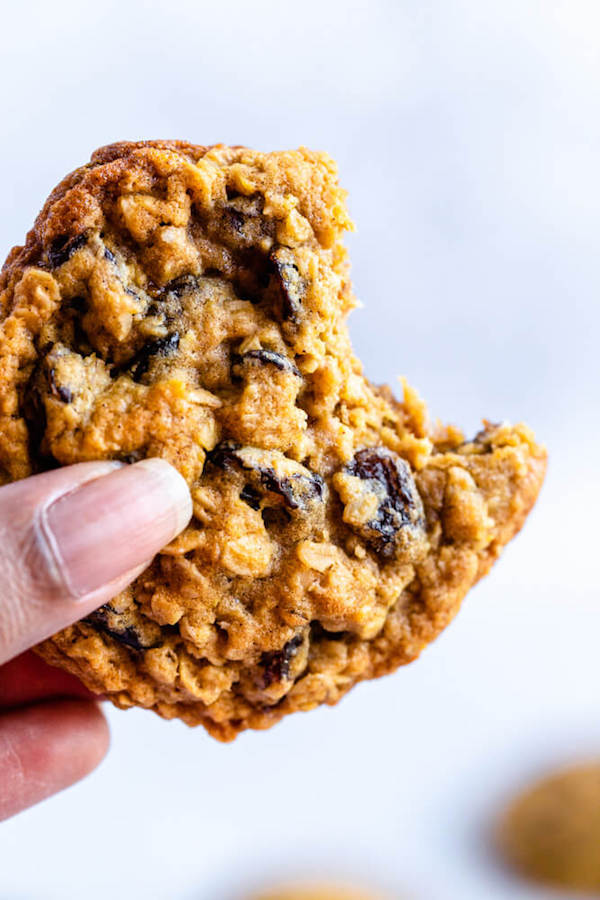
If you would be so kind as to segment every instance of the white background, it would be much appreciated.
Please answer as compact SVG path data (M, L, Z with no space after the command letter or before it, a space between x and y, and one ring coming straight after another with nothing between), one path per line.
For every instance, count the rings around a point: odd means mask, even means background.
M394 896L440 900L518 900L545 896L504 873L489 850L489 829L509 791L552 764L600 753L600 604L598 596L598 416L600 73L600 10L595 0L502 0L241 2L46 1L4 5L0 62L0 251L20 242L51 187L100 145L124 138L181 137L200 143L239 142L265 150L305 145L329 151L338 161L358 231L350 240L356 289L365 306L352 317L353 338L372 380L392 382L400 372L421 389L435 414L476 431L480 418L526 420L550 447L549 476L536 512L490 578L473 590L456 622L419 662L380 682L359 687L338 707L294 716L267 733L246 733L230 746L147 713L109 711L114 742L108 760L85 782L0 827L0 898L10 900L141 898L148 900L235 900L289 872L324 871L388 887Z

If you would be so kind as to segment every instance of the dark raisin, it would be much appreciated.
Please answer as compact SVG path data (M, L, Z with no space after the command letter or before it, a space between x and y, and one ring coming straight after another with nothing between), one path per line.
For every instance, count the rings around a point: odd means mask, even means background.
M164 294L175 294L178 298L196 289L198 285L198 281L196 277L190 274L186 275L183 275L169 282L164 288L162 292Z
M275 282L279 298L279 313L282 319L297 323L301 312L303 299L306 289L306 283L300 274L298 267L295 263L292 251L286 248L280 248L269 255L275 270Z
M262 484L269 490L282 496L291 509L306 509L311 500L323 501L324 497L325 484L321 476L316 473L311 473L309 477L302 474L295 474L281 479L273 469L264 469L260 474Z
M67 403L71 403L73 399L73 394L71 390L67 387L62 386L58 386L58 395L62 402Z
M253 509L257 511L260 507L260 494L251 484L246 484L240 493L240 499L243 501Z
M110 262L114 264L116 264L116 258L114 254L107 248L105 246L104 253L104 257Z
M158 357L167 357L176 352L179 346L180 338L178 331L174 333L145 344L123 368L130 372L132 378L136 381L140 381L147 371L153 358Z
M48 262L52 268L56 268L62 265L70 259L73 254L87 242L87 238L86 234L81 234L71 239L67 236L61 236L54 239L51 244L47 252Z
M249 197L239 196L231 199L228 205L221 209L220 222L221 237L227 242L233 241L233 247L239 252L240 245L248 248L256 244L258 238L271 233L272 227L270 220L259 219L263 206L263 198L256 195Z
M409 466L405 460L383 447L360 450L345 468L345 472L365 482L365 490L373 494L377 500L376 514L367 522L347 520L379 554L385 557L395 556L399 550L415 550L424 544L424 516L422 503Z
M63 403L71 403L73 399L73 394L70 388L59 384L56 381L55 368L50 368L48 375L48 380L51 392L54 396L59 398Z
M479 445L487 451L491 450L491 443L490 436L493 431L500 427L500 423L485 422L486 427L477 432L472 441L463 442L466 444L470 443Z
M296 376L301 377L300 373L298 369L291 359L277 352L264 349L255 349L243 354L242 359L243 362L249 361L250 362L256 361L261 363L272 364L280 370L292 373Z
M229 442L223 442L215 447L207 456L208 460L216 466L220 468L227 469L240 463L236 454L239 449L239 445Z
M117 612L108 604L106 604L87 616L84 621L94 625L100 631L111 637L119 643L123 644L136 651L141 651L148 648L148 644L144 643L138 631L132 626L121 622L123 616Z
M234 467L240 468L251 473L254 479L254 487L261 488L280 496L290 509L305 511L315 502L322 503L326 496L326 486L321 476L287 457L279 451L271 451L250 447L241 447L232 442L222 442L209 454L208 459L216 466L226 469Z
M290 664L298 649L303 643L303 635L296 635L285 644L281 651L268 652L262 655L260 664L263 668L263 675L262 684L263 688L269 687L272 683L287 680L289 676Z
M171 282L156 296L150 302L146 310L146 315L160 318L167 326L172 327L180 320L183 313L183 297L193 291L197 286L197 280L189 275Z
M244 229L245 219L242 213L235 209L229 207L224 210L223 216L225 224L233 230L237 235L242 236L244 235Z

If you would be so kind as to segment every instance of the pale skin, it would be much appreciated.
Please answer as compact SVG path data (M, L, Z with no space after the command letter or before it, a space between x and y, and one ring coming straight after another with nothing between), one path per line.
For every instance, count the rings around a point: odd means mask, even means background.
M146 460L131 466L105 462L93 462L59 469L0 488L0 820L5 819L67 787L89 773L103 758L110 744L107 724L96 699L76 678L49 666L28 650L36 643L90 613L126 587L148 564L155 554L184 528L192 515L191 499L186 484L176 470L163 460Z

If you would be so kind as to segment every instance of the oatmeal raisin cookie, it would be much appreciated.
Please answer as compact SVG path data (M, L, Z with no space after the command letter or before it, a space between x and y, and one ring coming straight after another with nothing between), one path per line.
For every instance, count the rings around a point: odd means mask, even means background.
M403 400L368 382L350 344L345 318L355 304L342 235L351 225L332 159L308 150L262 153L240 147L202 147L175 140L116 144L97 151L88 164L67 177L51 194L25 243L10 252L0 280L0 485L57 466L105 458L129 462L158 455L173 463L188 482L194 502L194 519L134 583L107 605L43 643L37 651L122 707L140 706L205 727L218 739L229 740L245 728L267 728L290 712L336 703L356 682L383 675L416 658L452 619L468 589L487 572L505 544L520 528L539 493L546 455L525 425L488 424L470 441L454 428L431 424L422 400L405 384Z

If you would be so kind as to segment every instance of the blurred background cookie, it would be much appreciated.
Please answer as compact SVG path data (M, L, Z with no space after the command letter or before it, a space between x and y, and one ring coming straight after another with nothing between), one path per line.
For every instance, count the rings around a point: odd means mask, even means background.
M541 882L600 895L600 760L562 770L545 777L516 797L504 814L497 835L498 844L505 859L523 874Z
M361 888L351 887L347 885L330 883L295 883L269 889L252 897L251 900L393 900L393 898Z

